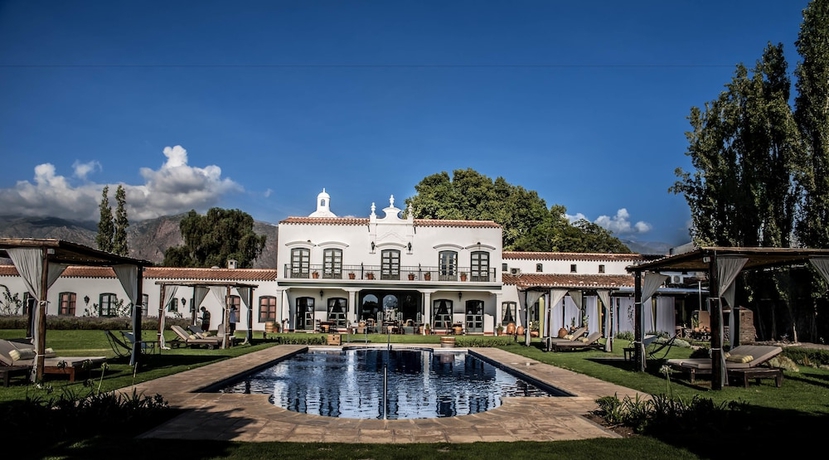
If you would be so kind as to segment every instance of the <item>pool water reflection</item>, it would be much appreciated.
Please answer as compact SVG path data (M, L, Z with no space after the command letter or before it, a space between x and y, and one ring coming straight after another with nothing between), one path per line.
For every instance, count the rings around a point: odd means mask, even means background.
M407 419L445 417L483 412L501 406L501 398L505 396L523 396L546 397L553 395L494 366L464 352L423 349L371 349L325 350L321 349L298 355L222 388L222 392L270 394L273 404L295 412L343 418L371 419ZM387 367L387 389L388 397L384 399L384 371Z

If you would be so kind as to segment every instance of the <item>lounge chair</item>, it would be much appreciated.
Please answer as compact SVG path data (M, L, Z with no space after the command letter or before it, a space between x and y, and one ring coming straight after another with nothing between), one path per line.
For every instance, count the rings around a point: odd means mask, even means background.
M782 348L775 346L751 345L741 345L731 350L726 357L725 368L725 372L734 371L738 374L748 375L746 370L758 368L765 365L770 360L782 352ZM665 362L674 370L688 373L690 382L694 383L696 375L711 374L712 370L712 358L688 358L686 359L670 359Z
M205 331L198 325L189 325L188 327L187 325L187 330L193 335L194 335L199 338L204 338L211 337L210 333L209 331Z
M601 332L597 331L590 334L585 338L562 342L552 342L552 351L557 351L580 350L592 348L596 348L598 345L598 341L602 336Z
M560 343L571 342L576 341L581 339L587 331L587 327L581 327L563 337L549 337L545 338L545 351L552 351L552 343Z
M55 352L47 348L44 356L44 374L61 375L67 375L70 382L74 382L77 375L101 367L106 361L106 357L102 356L80 357L66 357L56 356ZM0 362L4 366L33 368L35 362L35 353L33 344L16 341L0 339Z
M208 337L200 338L187 333L181 326L176 325L172 325L171 329L175 332L177 336L174 340L170 342L172 346L177 346L183 343L187 346L194 347L198 347L205 346L209 349L213 349L222 345L222 338L218 337Z

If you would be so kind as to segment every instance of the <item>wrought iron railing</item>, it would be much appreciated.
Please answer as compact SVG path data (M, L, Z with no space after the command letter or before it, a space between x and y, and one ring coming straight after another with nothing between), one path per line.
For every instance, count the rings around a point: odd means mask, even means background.
M469 267L459 267L453 270L449 270L434 266L395 266L391 267L378 265L345 265L333 267L320 264L297 266L286 264L284 268L283 277L291 279L350 280L414 281L421 282L491 282L496 280L496 268L490 268L485 271L481 270L471 271Z

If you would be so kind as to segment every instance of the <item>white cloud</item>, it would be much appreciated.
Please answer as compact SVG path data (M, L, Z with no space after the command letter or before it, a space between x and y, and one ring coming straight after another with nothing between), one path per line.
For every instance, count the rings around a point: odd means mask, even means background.
M141 168L140 172L145 181L142 185L123 184L127 197L127 210L130 221L137 221L194 210L201 211L218 204L221 198L227 194L243 191L242 187L231 179L221 177L221 167L210 165L203 168L189 166L186 150L180 146L165 148L163 152L168 159L159 169ZM104 184L85 183L75 186L66 177L56 174L54 165L46 163L35 167L34 182L20 181L13 187L0 190L0 207L4 214L14 215L59 217L76 220L98 220L99 213L98 208ZM83 179L91 172L102 167L97 161L82 164L77 162L73 165L75 177ZM110 185L111 203L116 187Z
M648 233L652 228L651 224L641 221L632 224L630 220L630 216L626 208L620 208L614 217L603 215L596 219L594 223L608 230L616 236L638 234Z
M85 180L89 174L96 171L100 171L102 169L101 164L97 161L91 161L86 163L82 163L77 160L72 165L74 172L74 176L80 179Z
M571 224L579 220L583 219L588 220L586 216L582 213L578 213L574 215L570 215L565 213L565 216Z

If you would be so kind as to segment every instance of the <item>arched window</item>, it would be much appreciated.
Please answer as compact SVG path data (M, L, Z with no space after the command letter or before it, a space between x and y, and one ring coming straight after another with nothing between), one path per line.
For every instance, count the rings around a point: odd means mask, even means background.
M489 281L490 254L485 251L475 251L471 253L471 266L470 270L471 274L471 281L475 281L484 282Z
M310 250L306 248L293 248L291 251L291 269L290 267L291 278L309 278L310 274Z
M456 251L441 251L439 254L439 277L441 281L457 281L457 267L458 255Z

